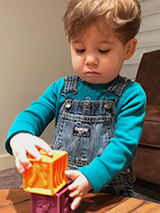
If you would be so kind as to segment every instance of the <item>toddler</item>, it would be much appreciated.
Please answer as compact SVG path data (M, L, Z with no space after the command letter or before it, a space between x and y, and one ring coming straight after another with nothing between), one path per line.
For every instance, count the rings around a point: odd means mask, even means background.
M70 0L65 14L63 19L65 31L70 45L72 64L76 75L62 78L52 84L42 95L39 99L35 101L26 109L19 114L11 126L6 143L6 148L9 153L14 155L18 171L22 173L31 166L25 154L30 153L37 161L41 160L41 156L39 152L40 148L52 155L54 149L59 150L64 150L68 152L68 164L69 170L64 173L74 181L69 187L70 195L73 199L71 207L73 210L77 208L85 194L90 190L94 193L103 192L134 197L132 185L135 179L134 171L131 164L134 158L139 140L142 132L143 120L145 114L146 98L144 91L138 83L132 81L125 77L120 76L120 72L124 61L130 59L135 52L137 41L135 37L138 32L141 21L141 9L138 0ZM56 125L51 149L48 144L39 137L47 126L54 118Z

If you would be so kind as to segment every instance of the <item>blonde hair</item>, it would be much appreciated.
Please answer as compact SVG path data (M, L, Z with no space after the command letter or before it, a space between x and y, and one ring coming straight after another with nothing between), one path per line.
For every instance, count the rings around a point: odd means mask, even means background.
M135 37L139 30L140 25L141 21L141 8L138 0L69 0L67 9L65 14L63 18L65 32L68 37L69 41L77 36L78 32L79 33L94 21L101 20L105 23L110 25L118 39L124 43L127 43L131 39Z

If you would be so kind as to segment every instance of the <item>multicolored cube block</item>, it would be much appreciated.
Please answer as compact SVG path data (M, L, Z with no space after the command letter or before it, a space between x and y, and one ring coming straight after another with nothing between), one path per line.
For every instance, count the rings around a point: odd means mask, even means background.
M40 152L42 155L42 160L40 161L36 161L30 154L28 157L29 161L32 163L32 167L30 169L26 170L24 174L23 175L23 181L24 191L40 194L47 195L52 195L56 194L59 190L65 186L68 181L68 179L64 172L67 170L67 152L63 151L56 150L55 149L52 157L48 156L45 152L41 150Z
M74 211L70 208L72 200L69 196L68 184L66 184L60 191L53 196L43 195L32 193L31 194L31 213L74 213Z

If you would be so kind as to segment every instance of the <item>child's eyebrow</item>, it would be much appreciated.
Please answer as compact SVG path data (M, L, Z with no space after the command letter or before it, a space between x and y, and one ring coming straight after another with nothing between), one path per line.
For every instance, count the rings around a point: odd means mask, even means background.
M83 41L79 40L72 40L72 43L76 44L77 43L85 43Z
M107 40L98 42L100 44L114 44L114 41L108 41Z
M99 41L98 44L111 44L109 45L114 44L114 41L109 41L105 40L103 41ZM72 40L73 45L74 44L78 43L82 43L83 45L84 42L80 40Z

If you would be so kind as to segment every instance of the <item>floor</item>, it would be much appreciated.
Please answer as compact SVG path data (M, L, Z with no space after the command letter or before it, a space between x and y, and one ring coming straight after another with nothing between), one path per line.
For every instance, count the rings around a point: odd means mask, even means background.
M150 201L155 202L160 204L160 185L157 185L153 184L137 179L134 185L134 191L136 195L137 198ZM14 168L10 169L8 169L6 170L0 171L0 189L15 188L23 188L23 184L22 175Z
M139 179L138 178L134 184L134 191L136 195L136 197L141 199L150 201L155 202L160 204L160 185L153 184L145 181L143 181Z

